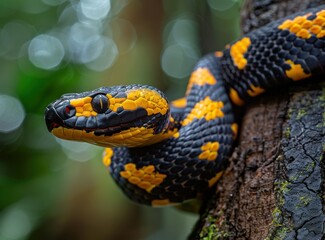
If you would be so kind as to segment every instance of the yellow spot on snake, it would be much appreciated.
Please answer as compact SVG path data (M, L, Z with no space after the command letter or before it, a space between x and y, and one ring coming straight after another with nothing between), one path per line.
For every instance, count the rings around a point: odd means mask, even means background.
M293 33L298 37L305 39L311 38L312 34L316 35L317 38L321 38L325 36L325 31L323 30L325 23L325 17L324 10L322 10L316 14L316 18L312 20L308 20L307 17L311 14L307 14L303 16L298 16L293 19L289 19L284 21L278 28L282 30L288 30L292 33Z
M216 51L215 54L216 57L221 57L225 54L221 51Z
M150 89L137 89L135 90L131 90L127 92L126 98L117 98L113 97L109 94L107 94L109 101L109 106L110 110L116 112L118 108L122 107L124 110L128 110L132 111L138 108L142 108L146 110L149 116L155 114L161 113L163 115L167 113L168 109L168 103L165 99L161 97L159 93Z
M168 200L170 199L154 199L156 200L152 200L151 205L155 207L164 206L171 204L173 203Z
M219 142L208 142L201 147L202 153L197 157L202 160L214 161L217 157L218 155L219 145L220 147Z
M234 65L238 67L240 70L244 69L247 64L247 61L244 56L248 49L251 44L251 40L247 37L245 37L243 38L232 45L230 49L230 54L232 58Z
M234 104L239 105L237 106L241 106L244 105L244 101L240 98L238 93L235 89L231 88L229 94L230 98Z
M166 177L168 175L157 173L159 172L155 172L155 167L152 165L145 166L139 169L137 169L135 164L131 163L129 163L124 166L125 170L120 172L121 177L125 178L126 179L131 183L147 191L147 192L151 192L152 189L161 184Z
M113 152L114 153L112 148L106 148L104 152L103 153L103 160L102 160L104 165L107 167L109 167L111 163L111 157L113 156Z
M320 31L317 35L317 38L323 38L325 35L325 30Z
M177 131L173 136L174 138L178 138L180 135L179 131L178 133Z
M91 105L92 98L90 97L85 97L83 98L79 98L70 100L70 105L74 106L76 110L76 114L75 114L77 117L82 116L88 117L91 116L96 116L97 114L98 113L94 111Z
M122 101L122 107L126 110L134 110L138 108L138 106L135 101L132 101L127 99L127 101L126 99L123 103Z
M187 116L182 123L183 126L185 126L192 122L195 119L205 118L207 122L208 121L225 116L221 109L225 106L224 105L223 102L219 101L212 101L208 95L205 99L195 104L194 108L191 111Z
M288 70L286 70L286 75L291 79L295 81L301 80L311 76L311 74L309 74L305 73L301 65L300 64L296 64L292 61L291 60L287 60L286 63L290 65L290 69Z
M187 100L184 96L183 98L180 98L173 101L172 102L171 104L175 107L178 108L185 108L187 104Z
M294 23L290 28L289 30L293 33L297 33L300 29L301 31L301 26L298 24Z
M257 87L253 85L250 85L250 89L246 92L251 96L254 97L261 94L261 93L265 92L265 89L262 88L258 86Z
M310 34L308 30L304 29L302 29L298 31L296 35L301 38L302 38L306 39L310 37L311 34Z
M198 68L192 73L187 88L186 94L188 94L191 89L193 85L197 85L202 86L206 84L211 85L217 84L216 83L217 81L209 70L210 69L204 68Z
M321 10L321 11L317 13L318 16L325 17L325 10Z
M313 26L310 28L310 32L316 35L323 29L319 26L315 25L316 26Z
M223 173L224 172L220 172L216 174L215 177L211 178L209 181L209 187L212 187L221 177Z
M234 137L232 138L236 139L238 135L238 124L237 123L233 123L231 126L231 127Z

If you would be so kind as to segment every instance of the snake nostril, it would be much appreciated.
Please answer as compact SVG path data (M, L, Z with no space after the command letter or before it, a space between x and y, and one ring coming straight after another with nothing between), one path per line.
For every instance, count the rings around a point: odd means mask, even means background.
M51 105L47 107L45 111L45 119L48 130L51 132L53 128L58 127L62 122L61 118L60 118L55 110L52 105Z
M64 112L65 116L69 118L75 116L76 112L76 111L75 107L71 105L67 105L64 110Z

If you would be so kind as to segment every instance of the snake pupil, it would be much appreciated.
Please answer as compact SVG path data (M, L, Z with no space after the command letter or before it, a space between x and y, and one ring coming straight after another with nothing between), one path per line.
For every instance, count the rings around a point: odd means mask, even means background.
M106 96L107 95L99 94L95 96L94 96L91 103L92 104L92 108L98 113L103 113L107 111L109 103L108 104L108 100Z

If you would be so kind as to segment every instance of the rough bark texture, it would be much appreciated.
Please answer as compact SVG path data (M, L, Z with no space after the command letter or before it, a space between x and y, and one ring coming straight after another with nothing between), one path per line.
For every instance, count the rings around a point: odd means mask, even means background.
M202 207L200 218L189 239L324 239L325 211L324 199L325 187L323 179L325 175L323 160L325 156L325 86L323 78L321 81L310 81L258 97L246 106L246 112L242 120L239 141L230 160L230 164L222 178L209 198L206 205ZM325 1L297 1L247 0L243 9L244 33L271 21L300 10L323 3Z

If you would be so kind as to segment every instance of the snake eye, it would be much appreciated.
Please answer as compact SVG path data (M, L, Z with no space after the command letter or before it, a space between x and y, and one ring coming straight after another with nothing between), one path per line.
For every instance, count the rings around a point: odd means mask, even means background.
M109 106L108 100L106 96L102 94L97 94L99 95L94 96L91 103L93 109L98 113L105 113L108 108L108 104Z
M72 105L67 105L65 108L64 112L67 117L71 117L75 115L76 114L76 110L75 107L71 106Z

